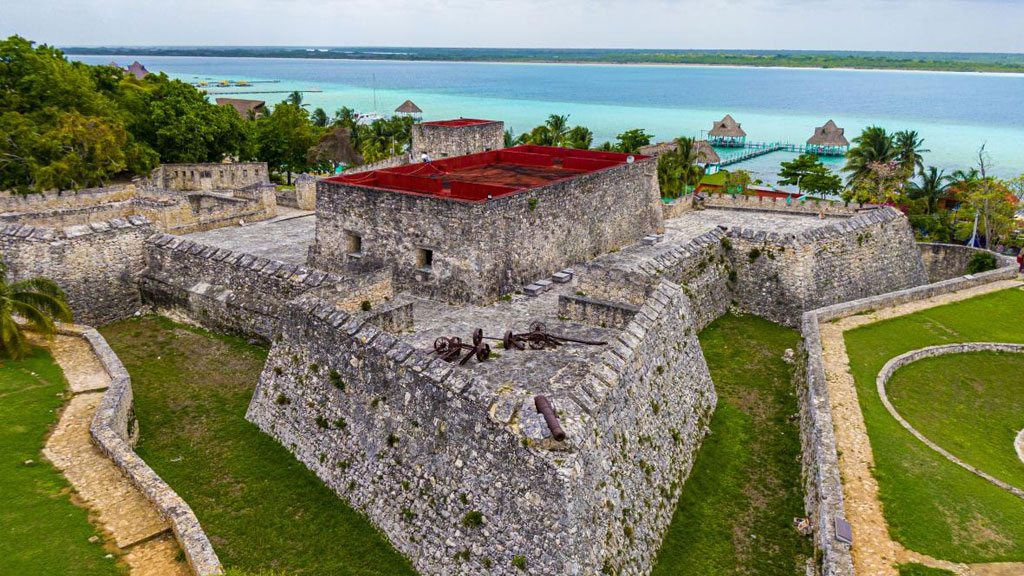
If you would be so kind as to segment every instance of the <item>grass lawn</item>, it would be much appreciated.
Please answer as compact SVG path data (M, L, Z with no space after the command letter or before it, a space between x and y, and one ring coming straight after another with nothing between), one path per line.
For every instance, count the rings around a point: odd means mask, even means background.
M1019 458L1014 447L1015 436L1024 426L1024 354L980 352L924 359L909 365L896 372L887 386L887 392L897 411L925 436L964 461L1013 486L1024 489L1024 463Z
M919 564L911 563L898 566L900 576L955 576L955 573L944 569L930 567Z
M902 428L883 407L875 388L875 379L885 362L899 354L926 346L971 341L1024 343L1024 291L1015 288L861 327L844 335L859 399L872 446L883 509L892 537L908 548L941 559L962 562L1024 561L1024 502L936 454ZM974 380L967 372L947 371L932 372L924 382L933 384L919 392L921 407L906 406L913 414L911 421L928 430L951 427L951 420L927 415L928 401L936 412L955 410L963 414L969 407L956 405L956 393L948 387L972 387ZM984 377L982 387L996 391L1002 386L992 380L1000 372L987 369L976 375ZM916 379L934 367L929 360L921 368L907 367L909 376ZM992 402L975 399L973 390L967 399L984 410L992 409ZM952 365L973 362L967 356L951 357ZM987 462L984 450L970 456ZM906 391L900 389L900 401L907 405ZM943 436L953 450L956 438ZM1019 374L1002 374L1020 381ZM986 413L972 418L976 422L985 418ZM1012 439L1005 449L1012 452ZM985 425L999 427L995 421Z
M47 434L57 421L57 411L64 402L65 383L62 371L45 349L35 348L31 356L22 361L0 360L0 574L93 575L123 574L115 559L104 558L109 552L103 548L103 537L89 521L87 511L71 503L69 495L70 487L61 474L42 458L41 451ZM101 541L93 545L88 539L98 536ZM29 460L36 462L28 467L23 463Z
M792 517L804 515L799 456L800 450L798 422L790 418L800 410L792 382L793 367L780 360L786 348L796 348L800 338L796 332L753 316L725 315L702 331L699 338L718 393L718 405L711 423L711 434L704 442L682 494L653 571L652 575L717 575L734 574L791 575L799 573L812 552L811 542L798 534L792 525Z
M283 447L243 418L268 351L239 339L225 337L178 325L160 317L144 317L115 324L100 330L131 374L141 434L138 452L193 508L225 567L256 571L277 570L291 574L370 575L415 574L410 565L367 520L351 509Z

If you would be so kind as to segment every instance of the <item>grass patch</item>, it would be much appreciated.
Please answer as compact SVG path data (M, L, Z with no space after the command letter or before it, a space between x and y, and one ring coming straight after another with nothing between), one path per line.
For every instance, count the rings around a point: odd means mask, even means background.
M290 575L305 574L374 575L415 574L410 565L366 519L350 508L284 448L243 418L268 351L239 339L225 337L178 325L157 316L123 321L101 330L132 376L141 439L136 451L193 507L224 565L238 573L283 571Z
M845 333L846 346L873 452L880 497L892 537L908 548L934 557L959 562L1024 561L1024 502L947 460L924 445L902 428L883 407L875 388L875 378L886 361L903 353L928 346L971 341L1024 343L1024 290L1010 289L865 326ZM946 377L934 375L931 386L921 392L955 404L955 398L942 391ZM940 420L930 423L915 409L914 418L928 426L945 427Z
M799 408L792 382L793 367L780 360L786 348L795 348L799 341L798 333L753 316L725 315L702 331L699 338L720 399L711 423L711 433L700 450L659 553L652 575L718 575L733 574L790 575L799 572L812 551L810 541L800 536L792 526L792 517L803 515L798 423L789 419Z
M887 393L899 413L926 437L964 461L1013 486L1024 489L1024 464L1018 457L1014 447L1015 436L1024 426L1024 354L989 352L978 352L923 359L898 370L887 385Z
M57 421L56 412L64 402L65 383L62 371L45 349L36 348L22 361L0 360L0 574L71 574L87 576L121 574L127 572L116 565L117 560L105 558L108 553L103 546L103 537L88 520L88 512L74 505L69 498L70 487L64 477L42 457L41 451L47 434ZM94 535L101 540L95 544L88 542ZM24 465L27 460L34 460L34 465Z
M899 565L898 568L900 576L955 576L955 573L944 569L930 567L915 563Z

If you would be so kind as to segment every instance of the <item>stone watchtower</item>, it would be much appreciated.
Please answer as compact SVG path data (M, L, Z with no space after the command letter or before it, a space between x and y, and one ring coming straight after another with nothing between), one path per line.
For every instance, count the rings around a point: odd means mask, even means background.
M500 121L473 119L456 119L442 121L426 122L415 124L412 129L412 146L413 162L417 161L424 152L432 159L438 159L491 151L504 148L504 124Z

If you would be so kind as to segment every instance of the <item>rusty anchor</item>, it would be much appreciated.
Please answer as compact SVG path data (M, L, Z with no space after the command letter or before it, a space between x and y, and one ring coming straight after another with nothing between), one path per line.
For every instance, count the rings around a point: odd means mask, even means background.
M470 359L475 356L478 362L485 362L490 356L491 351L489 345L483 342L484 339L482 329L477 328L474 332L472 338L473 345L463 343L458 336L449 338L441 337L437 338L434 343L434 350L441 360L448 362L452 362L459 358L463 349L469 352L460 360L459 365L465 365Z
M549 400L543 395L537 395L535 398L535 406L538 413L542 414L546 423L552 434L552 437L557 441L562 441L566 439L566 434L560 425L560 423Z

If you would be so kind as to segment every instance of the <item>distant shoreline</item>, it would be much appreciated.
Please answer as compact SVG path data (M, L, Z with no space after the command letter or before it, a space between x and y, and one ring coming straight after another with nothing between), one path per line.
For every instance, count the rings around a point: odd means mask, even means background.
M744 52L685 52L669 53L650 51L587 51L586 57L578 57L581 51L565 50L417 49L417 53L366 51L347 51L309 52L303 49L243 48L156 48L134 47L69 47L61 49L69 56L199 57L328 60L526 64L632 66L672 66L841 70L946 72L963 73L1024 74L1024 55L1000 55L1004 59L1014 60L1010 63L992 61L997 55L961 55L975 60L928 60L836 53L784 53L769 55ZM563 58L541 56L560 52L575 57Z

